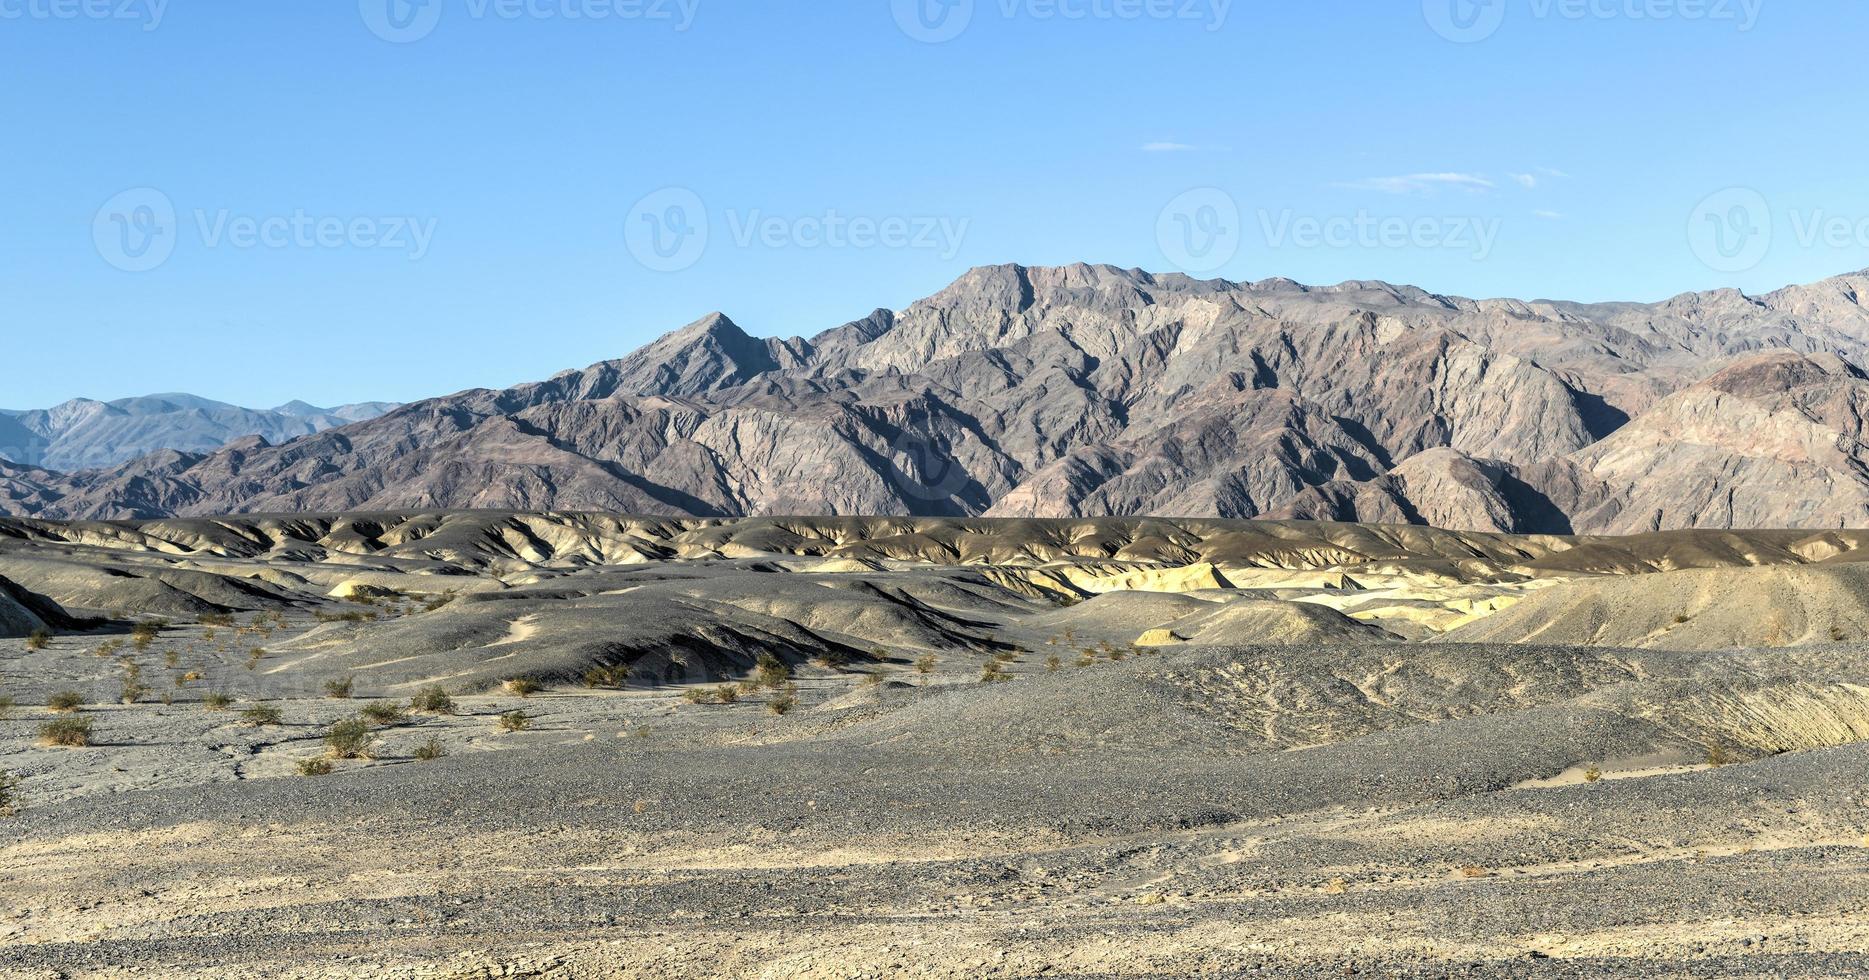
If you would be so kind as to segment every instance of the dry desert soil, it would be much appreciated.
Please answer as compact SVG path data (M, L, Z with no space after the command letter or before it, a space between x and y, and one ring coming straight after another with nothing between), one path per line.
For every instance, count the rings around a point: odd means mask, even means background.
M17 776L0 829L0 977L16 978L948 977L1842 977L1869 969L1869 532L1678 532L1617 539L1467 534L1412 527L1210 520L636 519L608 515L457 512L79 523L0 519L0 772ZM88 745L47 744L76 719Z

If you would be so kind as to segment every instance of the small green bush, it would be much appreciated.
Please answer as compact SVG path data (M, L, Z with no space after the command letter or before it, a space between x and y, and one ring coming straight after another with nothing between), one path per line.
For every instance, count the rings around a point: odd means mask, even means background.
M396 725L404 720L405 716L402 710L398 705L388 702L373 702L360 709L360 717L370 724L384 727Z
M335 767L332 762L324 758L312 758L299 760L296 765L298 773L303 776L312 777L329 775L335 771Z
M333 757L340 759L370 759L375 749L375 738L368 723L360 719L350 719L335 723L326 732L324 740Z
M9 817L14 815L18 800L17 789L21 781L17 775L8 770L0 770L0 817Z
M767 703L767 708L772 714L782 716L791 712L797 705L797 685L789 683L783 686L775 697Z
M26 643L27 649L35 651L43 650L50 646L52 636L46 629L34 629L28 637Z
M47 708L56 713L70 713L78 710L87 703L86 697L80 692L68 690L55 693L47 699Z
M419 761L434 761L446 757L448 753L439 738L431 735L428 739L417 745L413 752L413 758Z
M630 671L628 667L619 665L607 665L593 668L585 672L584 679L586 686L593 689L603 687L626 689Z
M933 654L928 654L916 659L914 666L916 672L924 678L934 673L938 664L938 658Z
M455 708L454 700L440 685L435 685L424 688L411 701L412 710L420 713L445 715L453 712Z
M249 708L240 714L243 723L250 727L270 727L283 725L283 714L279 708L267 705L260 705Z
M332 699L351 699L354 689L354 678L343 678L326 681L323 687L326 697Z
M499 715L498 726L502 732L510 733L521 732L529 729L532 725L533 719L524 712L519 710L514 710Z
M1000 683L1012 681L1013 677L998 660L992 660L983 668L981 680L987 683Z
M1048 656L1045 662L1045 667L1048 672L1056 672L1061 668L1062 664L1061 658L1055 654Z
M511 679L505 682L504 687L508 693L521 698L528 698L544 689L544 685L534 679L522 677Z
M231 696L224 693L215 692L205 695L202 700L202 705L205 710L212 712L218 712L225 711L235 703L235 699Z
M48 746L63 747L84 747L90 745L93 729L89 719L79 716L66 716L48 721L39 727L39 735L42 742Z
M771 653L760 653L757 658L754 680L757 685L764 688L778 689L791 679L792 673L790 667Z
M740 699L741 690L737 685L729 684L723 684L714 689L714 697L717 703L724 705L736 703Z

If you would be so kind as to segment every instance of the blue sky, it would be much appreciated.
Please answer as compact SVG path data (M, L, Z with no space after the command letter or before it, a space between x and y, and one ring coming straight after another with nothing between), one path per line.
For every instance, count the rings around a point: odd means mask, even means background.
M430 0L426 10L395 0L0 0L0 176L6 183L0 276L11 373L0 406L181 389L249 405L413 398L534 379L624 353L713 309L760 335L807 334L932 293L975 264L1095 261L1234 278L1387 279L1465 295L1647 300L1722 285L1759 291L1869 266L1869 203L1859 63L1869 6L1777 0L1326 0L992 0L916 11L908 0Z

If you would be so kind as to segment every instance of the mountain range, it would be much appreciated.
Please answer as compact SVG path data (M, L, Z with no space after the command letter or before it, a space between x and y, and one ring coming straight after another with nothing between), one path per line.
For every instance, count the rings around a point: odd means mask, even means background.
M275 443L380 416L396 405L382 402L355 404L326 409L295 401L270 410L249 409L188 394L168 393L106 401L74 399L44 410L0 410L0 460L55 470L80 470L116 466L160 450L171 449L189 452L211 452L244 435L259 435Z
M595 510L704 516L852 514L1019 517L1138 515L1327 519L1535 533L1620 533L1691 527L1844 527L1869 521L1869 318L1860 301L1869 272L1754 296L1731 290L1688 294L1658 303L1471 300L1373 281L1314 288L1284 279L1239 284L1091 265L1045 268L1010 265L975 269L935 296L803 338L761 339L714 313L623 358L503 390L468 390L280 442L262 429L219 448L172 446L128 462L63 473L50 461L0 466L0 513L53 518L123 519L226 514L429 509Z

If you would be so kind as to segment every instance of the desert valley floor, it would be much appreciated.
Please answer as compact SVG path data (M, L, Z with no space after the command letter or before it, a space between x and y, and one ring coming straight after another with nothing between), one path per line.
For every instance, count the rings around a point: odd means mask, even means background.
M0 518L0 770L17 776L0 836L0 976L236 978L1493 976L1827 977L1869 974L1869 531L1677 532L1618 538L1519 536L1366 525L1202 520L668 519L596 515L463 512L77 523Z

